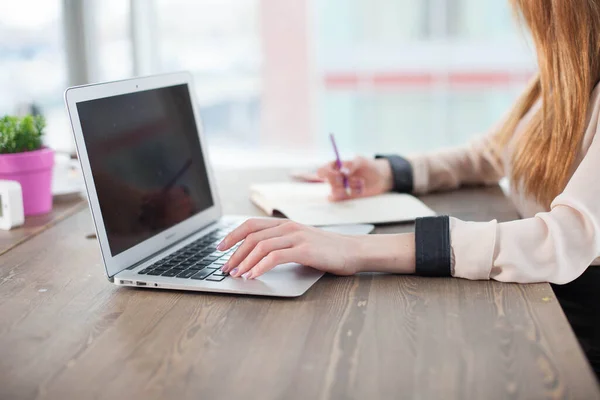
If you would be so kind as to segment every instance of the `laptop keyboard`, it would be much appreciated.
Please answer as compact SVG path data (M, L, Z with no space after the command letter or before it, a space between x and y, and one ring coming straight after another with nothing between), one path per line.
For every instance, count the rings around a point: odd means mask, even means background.
M221 282L226 278L227 274L221 271L222 266L227 262L235 250L238 248L239 244L225 252L218 251L216 248L220 241L230 232L234 229L236 225L228 225L217 229L202 237L179 250L138 272L142 275L173 277L183 279L205 280L216 282Z

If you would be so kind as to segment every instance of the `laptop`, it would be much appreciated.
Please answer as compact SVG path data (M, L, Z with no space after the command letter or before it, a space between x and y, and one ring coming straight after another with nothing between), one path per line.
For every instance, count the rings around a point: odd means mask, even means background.
M291 263L279 266L254 281L230 277L219 270L237 248L224 252L217 251L216 244L248 217L223 215L207 150L190 74L184 72L68 88L65 93L65 100L72 127L106 275L112 283L123 286L290 297L303 295L324 273L302 265ZM372 224L329 228L344 233L362 234L371 232Z

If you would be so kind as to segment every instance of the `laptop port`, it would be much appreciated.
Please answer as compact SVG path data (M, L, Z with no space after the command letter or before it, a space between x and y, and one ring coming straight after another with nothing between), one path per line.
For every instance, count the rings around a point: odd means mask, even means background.
M127 285L133 284L133 282L129 280L120 280L120 283L123 284L129 284Z
M136 282L136 285L139 286L145 286L148 284L144 282L138 282L140 281Z

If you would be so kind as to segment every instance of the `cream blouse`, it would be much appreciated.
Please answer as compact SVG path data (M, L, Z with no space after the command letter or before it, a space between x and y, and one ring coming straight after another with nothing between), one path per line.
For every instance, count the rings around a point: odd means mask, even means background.
M575 280L591 265L600 265L600 141L598 137L600 110L600 85L593 90L587 128L581 149L576 160L576 168L564 191L554 199L549 211L512 185L509 196L523 219L509 222L467 222L450 217L450 237L453 259L453 276L472 280L491 279L507 282L548 282L563 284ZM539 102L521 121L513 138L504 150L502 161L498 162L490 153L488 143L494 131L468 146L405 158L410 162L413 172L413 191L417 194L458 188L461 184L497 184L502 177L510 176L512 147L532 115L540 106Z

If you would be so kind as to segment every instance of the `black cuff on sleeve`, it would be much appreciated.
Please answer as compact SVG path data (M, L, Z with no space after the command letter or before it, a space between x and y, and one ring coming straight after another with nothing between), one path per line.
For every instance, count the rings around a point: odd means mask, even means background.
M416 275L429 276L446 277L451 276L451 250L449 224L449 216L438 216L434 217L416 218L415 237Z
M393 183L393 192L406 193L411 193L413 190L413 173L411 164L403 157L395 155L376 155L375 159L386 159L390 164L392 170L394 185Z

